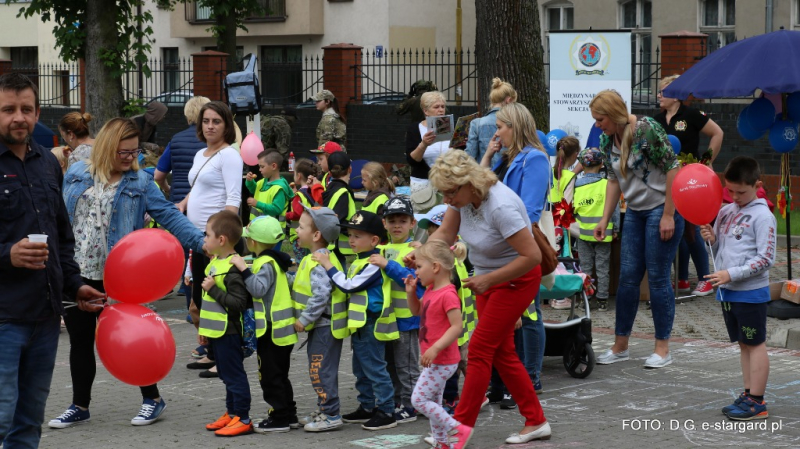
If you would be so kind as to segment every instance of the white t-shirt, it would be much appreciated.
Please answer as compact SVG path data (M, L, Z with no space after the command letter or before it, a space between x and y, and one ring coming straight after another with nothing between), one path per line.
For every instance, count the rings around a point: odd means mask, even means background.
M442 141L434 143L426 148L423 156L423 160L430 168L434 164L440 155L449 151L449 141ZM427 185L429 180L412 177L411 179L412 183L419 183L421 185ZM425 125L418 124L420 135L423 136L429 131ZM413 189L413 184L412 185L412 191Z
M218 154L211 156L211 160L203 154L205 149L197 152L194 158L193 165L189 172L188 179L192 187L187 206L187 217L198 229L203 230L209 217L229 206L240 207L241 199L243 162L238 152L232 147L228 146L220 150Z

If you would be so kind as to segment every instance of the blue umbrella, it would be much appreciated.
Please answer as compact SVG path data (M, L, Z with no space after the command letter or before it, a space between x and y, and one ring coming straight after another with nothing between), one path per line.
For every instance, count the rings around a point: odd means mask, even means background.
M779 30L774 32L747 38L727 45L709 54L674 81L664 90L663 95L669 98L686 99L690 94L699 99L747 96L752 95L757 88L768 94L792 93L800 90L800 58L795 57L800 53L800 31Z
M663 96L670 98L685 99L691 95L700 99L749 96L759 89L768 94L782 94L785 98L789 94L800 90L800 58L796 58L800 51L800 31L781 30L741 40L718 49L705 57L669 85L663 92ZM792 278L790 231L790 213L786 213L786 218L788 263L787 270L788 279ZM782 174L781 185L788 185L790 177L789 152L782 155L787 172Z

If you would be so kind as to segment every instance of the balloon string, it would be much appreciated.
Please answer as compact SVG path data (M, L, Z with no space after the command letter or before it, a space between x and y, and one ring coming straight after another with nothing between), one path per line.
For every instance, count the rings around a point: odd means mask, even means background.
M709 240L706 240L707 245L708 245L711 256L714 272L718 271L717 268L714 254L712 245L709 238ZM719 294L722 301L724 301L724 300L721 287L718 287L717 290Z

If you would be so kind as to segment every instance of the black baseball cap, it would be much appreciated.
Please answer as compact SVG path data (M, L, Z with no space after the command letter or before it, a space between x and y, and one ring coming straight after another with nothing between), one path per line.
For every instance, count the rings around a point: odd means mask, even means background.
M345 153L341 151L337 151L328 155L328 164L329 170L333 170L334 167L339 166L342 172L346 172L351 166L351 162L349 158Z
M358 211L345 223L338 225L342 228L360 230L380 237L382 242L386 237L386 231L380 217L374 213L367 211Z
M388 200L383 207L383 218L387 217L391 215L406 215L414 217L413 207L410 200L404 196L398 196Z

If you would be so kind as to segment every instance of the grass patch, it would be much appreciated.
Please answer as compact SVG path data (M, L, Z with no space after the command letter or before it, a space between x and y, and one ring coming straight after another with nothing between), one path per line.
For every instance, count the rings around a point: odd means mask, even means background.
M800 211L790 211L791 235L800 235ZM779 213L777 206L774 212L777 222L778 234L785 235L786 233L786 219Z

